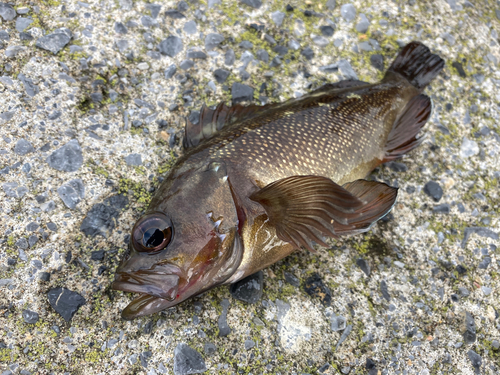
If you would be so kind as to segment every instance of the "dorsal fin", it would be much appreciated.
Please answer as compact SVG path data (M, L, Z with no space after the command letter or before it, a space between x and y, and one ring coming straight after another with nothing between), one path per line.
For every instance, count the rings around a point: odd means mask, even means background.
M201 110L198 123L194 124L188 119L186 119L185 130L185 136L183 141L183 145L185 149L197 146L204 140L210 139L219 131L223 128L228 126L238 121L246 120L259 114L264 110L272 106L274 104L267 104L263 106L253 105L244 106L239 104L230 107L225 105L225 103L220 103L214 110L204 105Z
M325 92L332 90L337 90L354 87L361 86L370 85L370 83L358 80L343 80L337 82L325 84L315 90L314 90L309 94L314 94L318 93Z

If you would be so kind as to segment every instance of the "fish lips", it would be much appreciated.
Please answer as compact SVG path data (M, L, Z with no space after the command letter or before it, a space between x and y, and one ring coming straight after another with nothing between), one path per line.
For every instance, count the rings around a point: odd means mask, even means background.
M149 269L143 269L135 271L121 272L116 273L115 280L112 284L112 288L116 290L145 294L154 297L164 299L168 301L172 301L176 299L181 278L180 275L181 271L178 267L171 265L156 265Z

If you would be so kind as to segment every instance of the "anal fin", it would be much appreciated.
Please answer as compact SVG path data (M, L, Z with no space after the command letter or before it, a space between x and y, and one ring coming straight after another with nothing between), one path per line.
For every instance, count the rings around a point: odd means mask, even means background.
M383 163L397 159L415 148L423 141L423 137L417 138L418 134L429 118L432 110L432 101L428 96L421 94L411 99L406 106L397 120L396 120L390 133L385 148L385 154Z

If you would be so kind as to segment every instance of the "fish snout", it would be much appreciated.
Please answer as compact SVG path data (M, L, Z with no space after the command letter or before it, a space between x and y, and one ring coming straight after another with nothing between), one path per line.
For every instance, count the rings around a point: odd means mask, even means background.
M149 269L141 269L136 271L116 272L114 281L112 284L112 289L128 292L140 293L172 301L177 297L179 286L181 280L179 268L173 265L168 264L166 265L156 265Z

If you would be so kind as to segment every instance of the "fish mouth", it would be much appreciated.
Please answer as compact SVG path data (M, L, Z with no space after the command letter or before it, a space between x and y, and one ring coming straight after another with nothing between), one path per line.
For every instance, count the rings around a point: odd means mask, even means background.
M182 272L180 268L171 264L158 264L149 269L142 269L135 271L121 272L117 272L114 281L111 286L112 289L140 294L122 311L122 317L127 320L130 320L140 316L147 315L175 305L180 302L176 300L179 296L179 286L182 280Z

